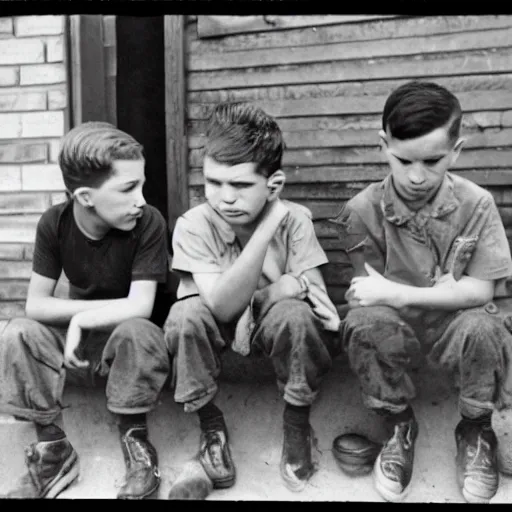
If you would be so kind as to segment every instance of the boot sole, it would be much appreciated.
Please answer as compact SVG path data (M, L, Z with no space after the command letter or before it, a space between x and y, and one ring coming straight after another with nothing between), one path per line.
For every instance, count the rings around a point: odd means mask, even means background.
M54 498L56 497L73 483L79 477L79 462L78 455L74 451L65 463L58 474L51 483L50 486L41 497L46 498Z
M136 496L132 495L125 495L119 496L116 498L123 500L137 500L150 499L154 497L157 493L159 489L161 481L159 476L154 487L149 490L148 491L141 495Z
M305 488L314 472L313 470L304 480L298 479L292 470L288 469L288 465L281 463L280 466L280 473L283 481L287 489L293 492L302 492Z
M394 484L388 480L382 472L380 468L380 464L381 456L379 455L375 463L373 473L375 486L380 495L388 502L401 502L407 496L410 486L410 484L401 491L398 491L395 489L390 488L390 484Z
M457 468L457 478L461 492L465 500L469 503L475 503L488 504L495 495L498 489L498 487L492 491L489 492L484 496L480 494L476 494L472 492L465 487L465 478L462 472Z

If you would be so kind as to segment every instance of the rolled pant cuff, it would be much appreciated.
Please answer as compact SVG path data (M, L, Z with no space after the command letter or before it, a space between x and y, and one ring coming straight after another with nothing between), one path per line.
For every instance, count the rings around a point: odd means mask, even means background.
M155 404L140 406L122 407L124 406L113 406L107 403L107 407L110 412L117 414L127 414L125 415L134 414L142 414L147 413L154 409Z
M488 402L477 401L477 400L465 397L459 397L459 412L464 416L471 419L474 419L490 413L494 410L494 406L493 402L487 401Z
M308 406L312 405L318 394L317 390L314 392L297 394L291 393L285 390L283 397L286 402L292 405L301 407L302 406Z
M195 412L204 406L208 403L213 400L219 388L215 387L215 388L206 392L200 396L191 400L183 401L176 399L174 400L178 403L183 403L184 408L184 412L189 413Z
M57 408L45 411L41 411L19 407L9 404L0 404L0 413L12 415L41 425L49 425L55 422L62 413L62 408Z
M363 402L366 407L373 410L386 410L392 414L396 414L400 413L404 411L408 408L409 404L407 403L401 404L397 404L384 401L372 396L363 393Z

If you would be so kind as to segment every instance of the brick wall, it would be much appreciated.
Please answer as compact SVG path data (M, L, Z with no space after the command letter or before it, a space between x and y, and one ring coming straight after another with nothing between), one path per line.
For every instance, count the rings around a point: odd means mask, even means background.
M24 304L30 274L36 225L43 211L51 205L64 199L64 187L57 162L60 139L68 127L68 95L65 47L65 16L36 16L0 17L0 320L24 314Z

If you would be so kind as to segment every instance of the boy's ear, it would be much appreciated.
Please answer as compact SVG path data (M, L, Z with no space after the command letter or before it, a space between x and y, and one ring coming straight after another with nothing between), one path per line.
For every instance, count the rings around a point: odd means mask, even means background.
M381 129L378 133L380 138L380 146L381 150L385 148L388 144L387 135L385 131Z
M269 199L273 199L278 196L281 192L284 186L286 180L286 176L282 170L276 170L272 175L268 177L267 182L267 186L271 193Z
M460 154L463 147L466 141L466 139L461 137L457 141L454 146L452 150L451 164L449 165L453 165L457 159Z
M88 187L78 187L73 193L74 198L84 207L89 208L93 206L92 199L91 201L90 188Z

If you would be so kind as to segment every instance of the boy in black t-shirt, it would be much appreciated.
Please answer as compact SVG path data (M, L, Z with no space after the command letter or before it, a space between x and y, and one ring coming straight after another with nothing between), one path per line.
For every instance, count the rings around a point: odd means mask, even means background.
M5 328L0 345L1 411L35 423L37 439L26 451L27 473L8 497L55 497L79 476L78 456L63 430L62 393L67 370L69 376L106 377L107 408L117 416L126 468L126 480L117 498L139 499L151 496L158 488L160 482L156 451L147 438L146 413L153 408L169 373L169 361L161 328L149 320L154 304L157 283L165 281L168 269L166 223L162 215L145 201L142 190L145 181L143 149L131 136L106 123L89 122L74 128L64 138L59 157L59 162L67 190L72 196L68 201L51 207L42 215L37 228L32 272L26 303L26 317L12 319ZM69 296L60 299L54 292L62 272L69 282Z

